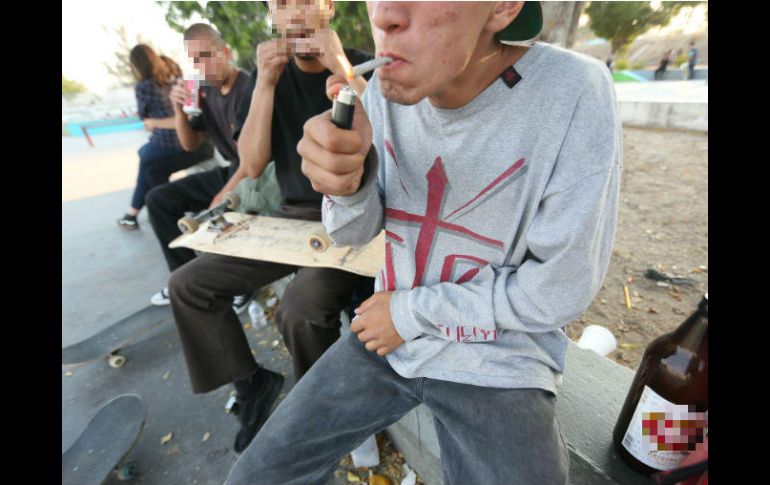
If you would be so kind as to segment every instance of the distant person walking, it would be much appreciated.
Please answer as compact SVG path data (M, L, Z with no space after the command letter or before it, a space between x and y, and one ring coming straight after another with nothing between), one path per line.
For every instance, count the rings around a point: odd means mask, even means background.
M613 60L611 56L607 58L606 63L607 66L611 73L612 71L613 73Z
M657 80L662 79L665 74L668 64L673 60L671 59L672 51L670 48L664 55L660 62L659 66L654 74L654 79Z
M694 41L690 41L690 49L688 53L688 68L687 79L690 80L694 79L694 72L697 59L698 52Z

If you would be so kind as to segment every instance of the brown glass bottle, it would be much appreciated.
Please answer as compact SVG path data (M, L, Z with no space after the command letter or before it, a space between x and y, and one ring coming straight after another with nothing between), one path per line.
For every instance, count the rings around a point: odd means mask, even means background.
M671 461L683 456L679 453L667 452L641 453L642 440L649 440L648 436L642 436L641 412L637 413L640 400L644 393L646 406L657 402L656 413L661 408L660 398L674 405L684 405L695 406L690 410L705 413L708 409L708 295L706 294L695 311L677 329L654 340L646 349L621 411L613 433L613 443L620 456L633 468L646 475L672 468ZM647 462L641 460L628 450L632 450ZM635 416L634 426L629 429Z

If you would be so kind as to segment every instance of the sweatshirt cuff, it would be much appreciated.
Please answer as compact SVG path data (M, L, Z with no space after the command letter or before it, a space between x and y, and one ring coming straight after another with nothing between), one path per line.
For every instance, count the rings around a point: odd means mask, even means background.
M372 144L365 160L364 171L361 185L358 191L353 194L346 196L335 196L327 195L328 198L346 207L352 206L363 201L366 197L370 195L371 190L376 190L375 186L378 172L378 160L376 150Z
M412 341L423 333L417 327L408 306L408 299L410 294L410 290L398 290L393 292L390 302L391 319L396 330L400 337L407 342Z

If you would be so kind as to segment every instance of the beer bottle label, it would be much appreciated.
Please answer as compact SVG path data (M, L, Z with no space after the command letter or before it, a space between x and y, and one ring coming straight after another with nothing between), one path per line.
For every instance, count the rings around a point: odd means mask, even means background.
M663 471L676 468L685 457L694 450L697 443L702 443L707 428L708 412L697 412L694 405L677 405L668 401L656 393L646 385L621 443L625 449L638 460L652 468Z

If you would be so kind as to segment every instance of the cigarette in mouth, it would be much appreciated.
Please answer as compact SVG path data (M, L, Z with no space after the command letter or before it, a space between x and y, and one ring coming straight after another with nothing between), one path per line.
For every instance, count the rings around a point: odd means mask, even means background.
M383 66L393 61L393 59L389 57L379 57L355 66L352 71L353 76L360 76L368 72Z

